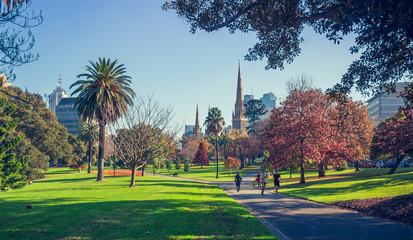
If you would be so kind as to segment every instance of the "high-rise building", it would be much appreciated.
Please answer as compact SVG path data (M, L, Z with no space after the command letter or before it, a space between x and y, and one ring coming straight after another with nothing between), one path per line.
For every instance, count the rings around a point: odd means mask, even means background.
M402 98L397 97L397 95L393 93L389 94L382 92L378 94L367 100L367 106L366 106L368 113L369 117L374 123L376 125L382 121L384 121L388 118L392 117L398 110L399 107L404 105ZM396 83L396 91L400 91L404 90L404 88L408 83L404 82Z
M194 126L195 125L185 125L185 129L184 136L187 137L188 137L193 134Z
M62 84L62 78L60 73L59 76L57 87L54 90L52 94L49 95L49 109L54 112L56 113L56 107L59 103L62 98L67 98L70 96L68 95L67 95L65 90L63 89Z
M245 104L248 103L249 100L253 100L254 99L254 95L244 95L244 102Z
M236 97L235 108L235 109L232 115L232 128L240 130L242 132L246 132L246 129L248 124L248 120L246 116L245 115L245 111L243 95L242 90L242 86L240 69L240 65L239 63L238 70L237 93Z
M66 97L68 98L62 98L59 103L56 107L56 115L58 119L58 122L67 128L69 133L70 133L74 135L78 135L79 129L79 122L80 118L76 108L75 109L75 104L76 98L70 97Z
M279 105L279 101L278 97L276 97L274 93L271 92L269 93L264 94L262 98L260 98L261 101L266 107L271 108L277 108Z

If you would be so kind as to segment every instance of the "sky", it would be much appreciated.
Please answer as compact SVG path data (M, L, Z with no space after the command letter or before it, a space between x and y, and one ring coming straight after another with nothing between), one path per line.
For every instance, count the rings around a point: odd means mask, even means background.
M352 61L357 59L358 55L351 55L349 49L355 40L351 36L346 38L338 45L315 33L309 28L303 31L304 42L301 46L301 53L292 64L287 64L283 70L265 70L266 60L251 62L242 60L257 40L254 32L230 34L225 28L209 34L199 30L195 34L189 33L190 27L172 11L162 11L161 6L166 0L126 0L118 1L98 0L73 0L69 1L43 0L34 0L30 9L36 12L42 11L43 23L39 26L32 29L36 41L32 52L37 53L41 56L37 61L15 68L16 79L12 84L30 92L50 95L57 85L59 74L62 73L63 87L69 95L74 91L68 87L77 80L76 76L85 72L83 67L91 60L96 61L101 57L116 59L126 67L127 73L132 79L132 87L139 96L153 96L163 105L173 107L175 111L175 119L176 123L194 125L196 106L199 105L200 120L202 125L207 114L208 107L218 107L222 112L227 125L231 125L231 115L235 105L238 65L240 59L243 94L252 94L259 99L265 93L272 92L283 100L286 96L286 80L304 73L313 78L314 86L325 90L339 81ZM367 100L359 94L354 92L350 95L356 100Z

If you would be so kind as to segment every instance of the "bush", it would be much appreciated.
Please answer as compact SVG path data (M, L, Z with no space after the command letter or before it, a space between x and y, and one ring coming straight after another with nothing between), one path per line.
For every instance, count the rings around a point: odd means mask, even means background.
M25 174L26 175L28 180L32 180L43 179L44 177L44 175L41 170L35 169L28 169Z
M338 166L336 166L335 170L338 171L342 171L348 169L348 165L347 162L342 160L343 161L340 161Z

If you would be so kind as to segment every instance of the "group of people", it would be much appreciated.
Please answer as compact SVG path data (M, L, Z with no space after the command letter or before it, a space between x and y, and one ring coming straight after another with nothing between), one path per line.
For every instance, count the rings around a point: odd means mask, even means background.
M258 173L256 179L257 182L259 187L261 187L261 195L264 195L265 188L267 183L268 175L264 170L262 173ZM278 170L276 169L274 173L271 175L273 175L274 185L276 189L276 193L278 193L278 189L280 188L280 184L279 180L281 177L279 173L278 175ZM235 176L235 180L237 192L239 192L242 179L239 171L238 174Z

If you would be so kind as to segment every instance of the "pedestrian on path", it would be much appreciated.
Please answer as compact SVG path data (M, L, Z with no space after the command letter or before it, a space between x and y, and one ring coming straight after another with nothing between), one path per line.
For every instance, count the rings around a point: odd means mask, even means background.
M261 195L264 195L264 193L267 181L268 176L266 172L263 172L262 176L261 177L262 188Z
M259 172L257 175L256 181L257 180L258 187L262 186L261 185L261 176Z
M279 180L281 176L280 175L279 173L278 175L278 170L276 169L274 174L273 175L274 185L276 189L276 193L278 193L278 188L279 190L280 186Z
M240 189L240 185L242 181L242 179L240 175L240 171L238 171L238 173L235 177L236 187L238 193Z

